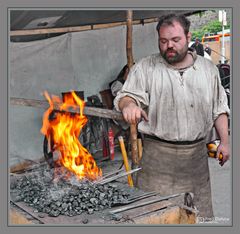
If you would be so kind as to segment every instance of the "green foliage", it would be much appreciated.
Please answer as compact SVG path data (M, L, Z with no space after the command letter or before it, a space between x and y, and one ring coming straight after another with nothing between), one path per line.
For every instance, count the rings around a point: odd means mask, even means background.
M204 35L206 33L212 33L217 34L217 32L222 31L222 23L217 20L213 20L215 21L211 21L207 24L202 27L198 30L192 31L192 40L194 40L197 36L200 40ZM229 22L228 25L224 27L226 28L225 29L231 28L230 27Z
M222 30L222 23L217 20L213 21L212 21L208 23L209 24L203 26L201 30L201 31L206 32L210 32L215 34L220 31Z
M199 38L201 41L201 39L204 34L204 33L199 30L197 31L193 31L192 34L192 40L195 40L195 38Z

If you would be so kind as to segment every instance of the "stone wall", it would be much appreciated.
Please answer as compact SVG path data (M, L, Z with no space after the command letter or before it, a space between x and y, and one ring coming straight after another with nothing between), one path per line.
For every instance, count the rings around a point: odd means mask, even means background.
M196 14L188 17L188 18L191 22L190 32L191 31L197 30L199 29L211 21L216 20L218 20L218 10L210 10L205 12L201 14ZM228 24L229 23L231 22L231 10L229 9L226 10Z

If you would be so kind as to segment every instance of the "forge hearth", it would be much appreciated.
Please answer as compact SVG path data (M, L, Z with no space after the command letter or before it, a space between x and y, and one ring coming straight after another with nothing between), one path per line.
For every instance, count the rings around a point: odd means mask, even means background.
M102 185L100 184L95 184L88 180L78 180L73 174L69 174L69 172L63 173L63 168L59 168L51 169L47 166L40 171L33 173L27 174L15 179L11 181L11 190L12 200L15 202L23 202L33 208L33 212L37 213L41 216L44 214L54 217L61 215L72 216L80 215L82 213L92 214L95 212L110 208L116 204L122 203L129 198L129 193L123 189L118 188L117 184L111 183Z
M123 178L103 184L97 183L102 181L114 172L121 174L118 169L121 162L102 162L101 167L105 173L99 181L79 180L65 168L66 173L60 168L50 169L46 162L30 167L20 174L12 173L10 177L10 224L17 224L11 217L14 212L28 220L33 224L91 224L122 224L126 223L155 224L162 224L195 223L195 212L189 213L189 209L182 207L183 201L183 196L176 197L180 199L180 203L176 203L177 201L172 197L161 200L162 196L158 194L154 194L146 196L146 192L130 186L127 183L127 177Z

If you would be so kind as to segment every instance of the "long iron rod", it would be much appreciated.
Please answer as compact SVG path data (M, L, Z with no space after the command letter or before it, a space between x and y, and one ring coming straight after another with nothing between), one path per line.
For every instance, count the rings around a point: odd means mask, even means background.
M165 200L169 200L168 199L176 197L185 194L183 193L179 193L177 194L171 195L163 197L149 201L140 203L138 204L131 205L121 208L111 211L109 211L110 214L114 214L128 210L143 206L151 204Z
M110 178L108 178L102 181L100 180L101 181L96 181L95 184L102 184L102 185L110 182L122 177L135 172L141 169L142 168L137 168L130 171L126 172L124 172L122 173L117 175Z

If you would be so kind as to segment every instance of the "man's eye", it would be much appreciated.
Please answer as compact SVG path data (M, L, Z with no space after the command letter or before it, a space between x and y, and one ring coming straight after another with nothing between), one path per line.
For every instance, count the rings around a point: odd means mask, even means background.
M167 40L161 40L159 41L163 44L167 43Z
M174 42L179 42L180 39L178 38L173 39Z

